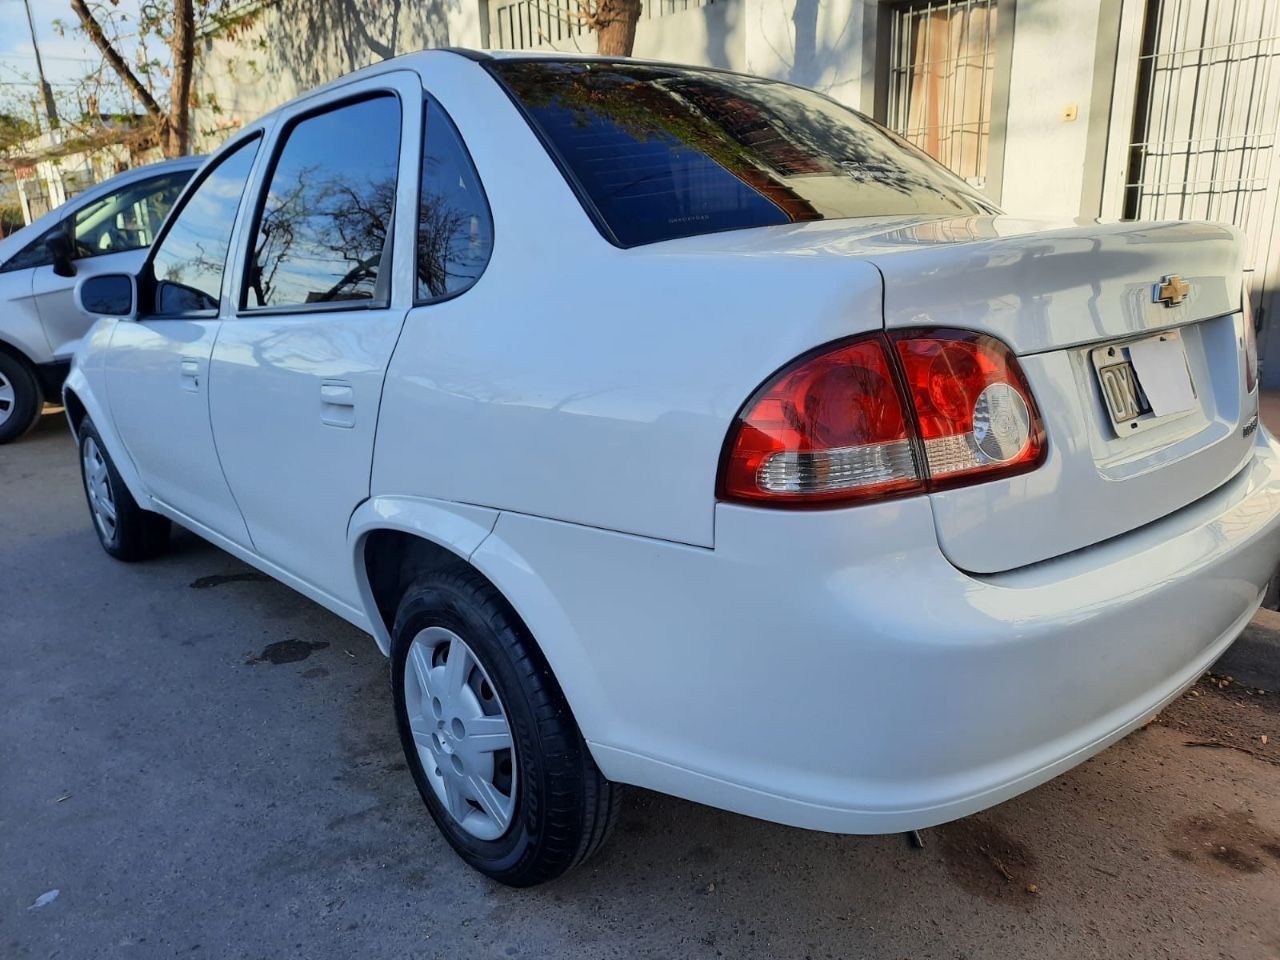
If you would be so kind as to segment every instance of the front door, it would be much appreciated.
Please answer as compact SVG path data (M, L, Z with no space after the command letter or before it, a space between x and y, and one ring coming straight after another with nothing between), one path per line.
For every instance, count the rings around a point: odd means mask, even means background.
M155 249L141 286L153 289L152 303L144 295L138 320L117 322L105 360L109 405L116 430L153 498L185 517L191 525L204 527L243 546L251 545L247 530L221 471L210 426L208 400L210 356L221 325L219 313L227 255L241 198L256 157L261 137L253 137L217 160L173 216Z
M347 545L347 523L355 507L368 496L373 444L384 375L413 295L393 282L392 250L412 251L412 206L421 127L422 87L415 74L399 73L344 87L316 100L282 123L269 174L259 192L233 315L225 320L212 355L210 400L214 435L223 468L259 555L345 605L357 603L357 593Z

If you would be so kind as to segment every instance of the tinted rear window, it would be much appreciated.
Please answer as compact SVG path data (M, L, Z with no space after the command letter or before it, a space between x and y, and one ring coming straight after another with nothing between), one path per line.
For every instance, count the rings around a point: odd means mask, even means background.
M825 219L921 215L965 215L992 210L989 204L930 158L863 116L822 95L787 84L716 71L625 63L499 60L489 67L506 84L606 235L622 247L732 229Z

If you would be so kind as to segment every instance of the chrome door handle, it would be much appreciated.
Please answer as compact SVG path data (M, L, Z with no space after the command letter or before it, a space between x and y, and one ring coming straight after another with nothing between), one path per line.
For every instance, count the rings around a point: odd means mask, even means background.
M321 421L328 425L346 428L355 426L355 392L351 384L341 381L324 381L320 387L321 409Z
M198 360L184 357L181 361L180 378L180 384L183 389L194 392L199 390L200 376L200 364Z

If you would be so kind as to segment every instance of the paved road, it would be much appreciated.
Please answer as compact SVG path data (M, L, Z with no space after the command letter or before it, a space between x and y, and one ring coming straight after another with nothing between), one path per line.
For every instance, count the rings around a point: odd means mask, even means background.
M1280 945L1280 696L1204 683L1151 725L1074 772L988 813L926 834L928 848L913 852L901 837L832 837L774 826L641 791L629 794L620 829L598 860L561 882L526 893L500 888L467 871L436 836L405 771L392 729L385 665L370 640L284 587L253 578L242 564L184 534L164 560L138 567L114 563L96 548L78 485L73 449L58 418L48 416L33 438L0 450L0 951L4 958L537 958L1012 958L1153 957L1276 960ZM288 640L296 661L273 663L263 649ZM850 678L851 695L875 677Z

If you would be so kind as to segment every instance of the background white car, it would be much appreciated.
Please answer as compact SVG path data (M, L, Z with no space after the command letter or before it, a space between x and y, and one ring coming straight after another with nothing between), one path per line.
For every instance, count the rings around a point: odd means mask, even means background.
M871 121L810 90L725 72L636 62L432 51L386 62L308 94L238 133L200 172L173 211L140 274L89 278L77 296L101 320L83 342L64 392L99 541L112 556L137 560L161 550L173 519L372 633L390 658L396 719L415 784L448 841L472 865L505 883L531 884L559 875L598 848L616 814L617 783L637 784L755 816L819 830L882 833L936 824L991 806L1079 762L1144 721L1198 677L1248 622L1280 557L1280 448L1259 425L1253 322L1242 309L1241 236L1230 228L1194 223L1047 226L1006 220L963 183Z
M118 175L78 195L42 217L0 241L0 445L19 438L35 424L45 398L58 398L74 348L92 321L74 305L73 290L77 278L107 272L132 271L138 269L170 206L204 158L187 157L133 169Z

